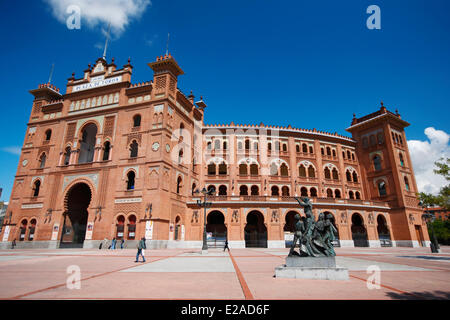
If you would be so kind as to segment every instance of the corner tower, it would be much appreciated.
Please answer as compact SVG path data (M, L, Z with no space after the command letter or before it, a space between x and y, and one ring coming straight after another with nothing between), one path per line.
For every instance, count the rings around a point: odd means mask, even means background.
M360 118L354 116L350 127L346 129L357 143L357 153L361 166L363 185L368 199L388 202L391 209L390 214L392 225L392 232L397 246L411 246L415 247L425 245L429 240L426 224L422 221L421 212L416 194L418 192L404 129L411 124L402 119L398 111L394 113L387 110L382 101L381 108L375 112Z

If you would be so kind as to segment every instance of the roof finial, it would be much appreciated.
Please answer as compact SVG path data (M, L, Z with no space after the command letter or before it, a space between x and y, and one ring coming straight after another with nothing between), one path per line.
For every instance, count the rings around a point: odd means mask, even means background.
M381 103L381 107L384 107L384 104L382 100Z

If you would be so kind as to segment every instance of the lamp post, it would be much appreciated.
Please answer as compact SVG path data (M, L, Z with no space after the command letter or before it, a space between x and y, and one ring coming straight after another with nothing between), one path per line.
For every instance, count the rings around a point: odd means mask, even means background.
M204 187L200 192L198 189L193 192L196 194L202 193L204 196L204 201L202 202L201 200L197 200L197 205L204 208L204 223L203 238L202 253L207 253L208 248L207 244L206 225L206 209L212 205L212 202L207 202L207 196L212 194L213 190L208 190Z
M440 248L434 232L433 223L435 219L435 215L425 210L426 206L421 202L419 202L419 205L423 208L425 212L422 216L426 220L427 224L427 227L431 225L432 240L431 238L430 244L430 248L432 253L438 253L440 252Z

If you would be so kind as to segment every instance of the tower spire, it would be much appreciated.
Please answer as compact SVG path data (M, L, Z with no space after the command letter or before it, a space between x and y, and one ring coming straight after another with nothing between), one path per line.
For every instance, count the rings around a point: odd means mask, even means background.
M108 43L109 38L110 34L110 32L111 22L109 22L107 35L106 37L104 50L103 55L103 59L106 60L106 55Z

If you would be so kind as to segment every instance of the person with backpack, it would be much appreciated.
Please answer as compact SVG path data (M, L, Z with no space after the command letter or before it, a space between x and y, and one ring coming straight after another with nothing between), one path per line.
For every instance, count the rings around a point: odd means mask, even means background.
M142 237L142 239L138 242L137 249L138 249L135 262L139 262L139 255L141 255L143 260L142 262L146 262L144 254L144 250L146 249L145 238L146 237Z

